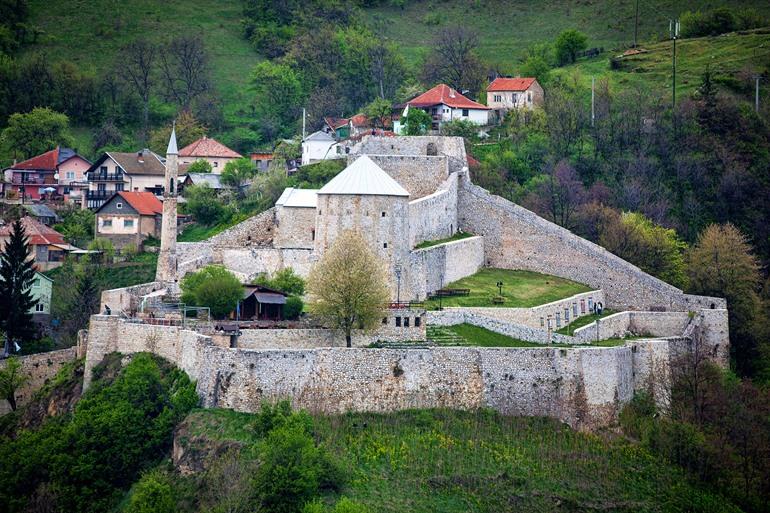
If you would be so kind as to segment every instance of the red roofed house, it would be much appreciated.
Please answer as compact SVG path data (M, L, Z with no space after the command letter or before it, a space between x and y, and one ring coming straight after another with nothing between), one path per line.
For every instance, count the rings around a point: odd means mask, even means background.
M79 196L81 187L76 184L84 184L84 171L91 165L88 161L69 148L57 147L54 149L16 164L5 170L5 176L6 182L3 188L4 195L20 197L23 191L24 199L39 200L43 197L50 197L54 195L68 195Z
M409 108L419 108L430 114L433 120L432 130L439 130L444 122L460 119L468 120L481 126L488 124L490 107L485 106L466 97L457 91L444 84L440 84L408 102L402 118L406 116ZM400 122L394 124L394 131L399 134L403 128Z
M116 248L122 248L129 244L134 244L138 250L145 239L149 236L159 237L162 217L162 202L151 192L142 192L120 191L115 193L96 210L96 236L110 239Z
M530 109L542 104L544 99L544 92L542 88L535 78L507 78L499 77L490 83L487 89L487 104L494 109L500 120L507 110L515 108L526 108Z
M203 160L207 161L211 164L213 173L220 174L223 170L227 162L241 158L243 156L212 138L208 138L204 136L185 147L179 150L179 165L191 164L198 160Z
M24 227L30 247L30 259L34 259L35 265L38 271L46 271L61 266L67 253L78 248L67 244L62 234L56 231L31 217L22 217L21 222ZM5 247L5 243L9 240L13 230L13 223L8 223L0 228L0 248Z

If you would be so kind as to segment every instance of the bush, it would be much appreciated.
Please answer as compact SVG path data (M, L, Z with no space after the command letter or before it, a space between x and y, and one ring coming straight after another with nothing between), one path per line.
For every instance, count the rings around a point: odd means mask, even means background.
M554 45L554 49L557 61L559 65L564 65L576 62L578 52L584 50L587 46L587 38L585 34L573 29L569 29L562 32L557 38Z
M281 291L289 295L302 296L305 291L305 280L300 276L296 274L292 268L287 267L270 276L263 274L259 276L254 280L254 284Z
M476 139L479 131L478 126L470 120L464 119L456 119L442 124L441 131L444 136L459 136L468 139Z
M236 309L236 304L243 298L243 288L237 277L221 265L210 265L192 274L188 274L181 282L182 300L185 304L210 308L212 317L221 318Z
M174 496L174 490L168 475L158 470L144 474L135 487L128 506L126 509L127 513L174 513L176 510L176 500Z
M213 225L225 221L229 218L231 213L218 197L216 191L205 184L186 187L184 191L184 196L186 201L184 205L185 212L191 215L198 223L206 225Z
M721 7L708 12L690 11L683 13L680 19L681 23L681 36L689 37L714 36L737 30L746 30L761 27L768 23L756 10L750 9L735 11L727 7Z
M190 164L187 170L187 173L212 173L212 168L211 164L207 161L202 159L199 159L194 162Z
M304 307L304 303L300 297L295 296L288 297L284 306L284 318L292 320L299 318L302 312Z
M8 512L27 510L28 503L41 493L55 492L51 498L57 511L85 512L110 511L127 487L136 480L141 471L155 465L171 447L173 428L198 402L195 386L185 373L146 353L140 353L133 356L131 361L111 383L97 379L76 406L74 414L49 418L38 431L20 431L16 439L0 444L0 502Z

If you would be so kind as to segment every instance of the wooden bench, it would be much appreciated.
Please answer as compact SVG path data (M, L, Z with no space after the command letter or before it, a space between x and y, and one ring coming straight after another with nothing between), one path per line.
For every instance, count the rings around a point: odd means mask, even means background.
M495 304L502 304L505 302L505 298L501 296L497 296L492 299L492 303Z
M470 289L438 289L431 297L443 297L464 296L469 296L470 292Z

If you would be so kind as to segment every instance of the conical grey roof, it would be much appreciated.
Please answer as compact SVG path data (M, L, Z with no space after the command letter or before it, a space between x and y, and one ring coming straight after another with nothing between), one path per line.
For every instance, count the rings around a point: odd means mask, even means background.
M175 124L172 128L172 130L169 141L166 154L169 155L174 155L178 154L177 141L175 131Z
M319 194L400 196L409 197L409 192L405 189L366 155L363 155L345 169L318 191Z

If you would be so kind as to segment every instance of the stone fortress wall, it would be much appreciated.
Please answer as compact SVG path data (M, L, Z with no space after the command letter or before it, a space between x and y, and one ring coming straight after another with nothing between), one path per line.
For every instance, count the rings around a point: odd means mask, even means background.
M726 308L724 299L688 295L614 255L605 249L562 228L513 203L472 184L467 177L462 177L459 187L459 218L461 230L485 237L485 264L490 267L529 270L558 276L576 281L604 291L607 302L605 306L615 309L650 310L697 310L703 308Z
M667 365L672 357L687 348L687 339L639 340L621 347L539 348L476 348L472 347L380 349L323 347L324 341L308 341L308 349L271 349L258 342L259 350L236 349L217 345L210 337L176 327L165 327L126 322L114 316L93 316L89 330L85 382L90 383L93 367L111 352L131 353L149 351L172 361L197 381L197 389L204 407L222 407L245 411L257 411L263 401L291 400L294 406L320 413L342 413L350 410L387 412L401 409L443 407L465 409L489 407L509 415L545 415L559 419L576 428L589 429L611 425L616 422L620 406L631 398L635 390L648 389L653 374L657 380L659 365Z
M453 173L431 194L409 202L409 247L413 248L420 243L425 241L445 239L452 236L458 230L457 211L457 173Z
M79 353L79 347L68 348L44 353L38 353L19 357L21 365L21 373L29 378L27 382L17 390L16 395L17 406L21 407L30 402L37 391L52 380L64 365L84 355ZM11 411L10 405L3 396L0 400L0 416ZM5 368L8 360L0 360L0 369Z

